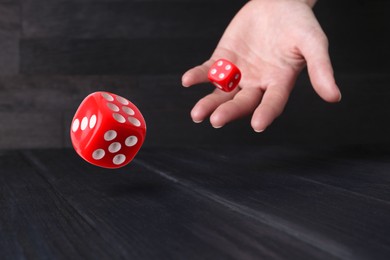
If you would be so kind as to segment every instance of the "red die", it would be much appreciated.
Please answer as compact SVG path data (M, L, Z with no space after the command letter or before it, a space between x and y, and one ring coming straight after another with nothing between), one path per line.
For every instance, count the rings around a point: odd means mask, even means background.
M146 133L146 125L143 116L135 105L123 97L107 92L96 92L89 95L82 101L73 118L70 133L73 146L78 154L89 163L106 168L119 168L124 166L132 160L141 147L144 141Z
M241 78L241 73L237 66L234 65L234 64L227 60L223 59L219 59L210 67L208 75L208 79L217 87L222 90L228 92L232 91L238 84Z

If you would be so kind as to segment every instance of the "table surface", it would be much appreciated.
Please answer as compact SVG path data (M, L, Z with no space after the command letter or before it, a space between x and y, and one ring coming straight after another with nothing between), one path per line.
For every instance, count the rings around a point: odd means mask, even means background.
M71 149L1 151L0 159L0 251L3 259L225 259L390 259L390 147L374 145L358 145L354 146L319 148L299 148L278 146L254 147L187 148L183 147L144 147L130 165L117 170L109 170L96 167L85 162Z

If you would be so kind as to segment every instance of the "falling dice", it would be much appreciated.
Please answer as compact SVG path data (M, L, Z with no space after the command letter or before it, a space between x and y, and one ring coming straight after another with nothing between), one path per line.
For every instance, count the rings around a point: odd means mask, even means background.
M125 98L108 92L96 92L87 96L82 102L76 112L73 119L70 131L71 140L74 148L79 155L89 163L105 168L119 168L124 166L130 162L135 156L141 147L144 141L146 133L146 127L144 118L136 106Z
M241 73L237 66L227 60L223 59L219 59L209 68L208 78L215 86L224 91L229 92L236 88L241 78Z

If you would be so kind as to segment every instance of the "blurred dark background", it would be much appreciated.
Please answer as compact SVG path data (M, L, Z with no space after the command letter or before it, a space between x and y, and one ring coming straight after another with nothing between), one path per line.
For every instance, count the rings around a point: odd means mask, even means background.
M250 117L244 118L221 129L214 130L208 122L194 125L189 116L189 112L196 101L214 88L210 85L203 85L189 89L182 88L180 79L183 72L207 59L214 49L221 35L233 16L246 1L205 0L0 0L0 149L62 147L70 147L69 130L71 118L84 97L93 91L104 90L125 96L136 104L144 114L148 127L147 145L258 144L323 144L378 143L389 142L390 118L390 61L389 39L390 25L388 17L390 4L385 1L372 0L356 1L320 0L314 10L330 41L330 51L337 81L343 93L343 101L338 104L327 104L314 93L304 72L300 77L284 113L262 134L255 134L249 125Z

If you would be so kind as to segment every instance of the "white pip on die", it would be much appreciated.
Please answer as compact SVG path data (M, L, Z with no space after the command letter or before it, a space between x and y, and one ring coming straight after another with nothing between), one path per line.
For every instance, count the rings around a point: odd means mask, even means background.
M241 79L241 73L237 66L231 62L225 59L218 59L210 68L208 74L208 80L218 88L226 92L230 92L235 89L238 85Z
M118 95L107 92L94 92L86 97L81 103L73 118L70 133L72 144L77 153L84 159L91 164L105 168L119 168L124 166L131 162L140 149L145 139L146 133L146 126L144 118L138 108L128 100Z

